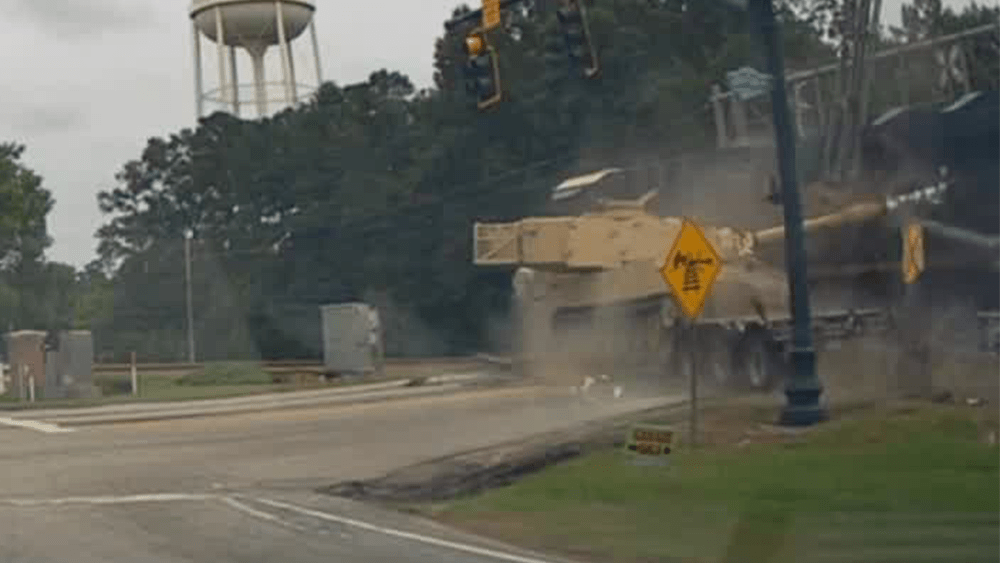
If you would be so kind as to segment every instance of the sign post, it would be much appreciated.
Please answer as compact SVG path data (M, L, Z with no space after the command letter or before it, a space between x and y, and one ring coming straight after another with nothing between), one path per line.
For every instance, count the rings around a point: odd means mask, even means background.
M696 447L698 442L698 379L706 363L701 360L699 352L699 340L693 321L689 319L682 319L683 327L681 331L683 346L690 359L689 392L690 407L689 412L689 442L692 448Z
M902 247L901 266L902 280L904 284L902 288L903 296L899 322L900 349L904 352L898 358L896 381L897 388L906 394L925 395L931 391L933 386L933 377L930 365L930 353L926 336L921 329L925 326L926 318L922 312L918 281L925 268L924 234L922 225L912 220L904 224L902 231Z
M131 355L130 369L131 383L131 391L133 396L138 395L137 369L136 360L136 352L132 350Z
M660 271L661 275L671 290L678 307L686 318L678 319L679 333L675 335L676 341L690 360L689 384L690 404L689 440L693 448L697 443L697 409L698 391L697 380L704 362L700 361L701 349L694 321L701 313L721 270L722 261L716 250L695 223L685 218Z

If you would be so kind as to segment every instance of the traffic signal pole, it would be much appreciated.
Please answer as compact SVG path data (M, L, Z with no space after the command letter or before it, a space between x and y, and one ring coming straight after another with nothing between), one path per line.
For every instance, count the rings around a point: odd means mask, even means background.
M582 0L563 0L562 5L556 11L557 18L562 29L567 50L571 63L582 71L584 77L593 78L597 76L600 70L597 54L592 43L584 5Z
M822 387L816 373L816 358L813 344L802 217L795 168L795 144L787 102L782 47L771 0L749 0L748 12L758 28L767 59L768 71L772 78L771 99L784 214L786 267L789 279L790 305L793 318L793 335L791 353L793 372L787 379L785 386L786 403L781 413L780 423L784 425L801 426L813 425L826 419L826 413L820 402Z
M461 25L469 23L481 22L483 14L482 9L476 9L468 12L451 20L447 20L444 24L445 30L449 32ZM500 0L499 6L500 10L504 10L516 4L523 2L525 0Z

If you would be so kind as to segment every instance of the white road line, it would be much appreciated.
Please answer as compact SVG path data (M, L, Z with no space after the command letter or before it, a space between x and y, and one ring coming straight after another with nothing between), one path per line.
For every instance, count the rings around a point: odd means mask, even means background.
M551 563L545 560L517 555L457 542L439 539L419 534L383 527L353 519L286 503L257 497L252 497L254 501L274 507L279 508L352 527L431 545L472 554L498 560L520 563Z
M251 507L229 496L214 494L161 493L116 496L69 497L45 499L0 499L0 505L26 507L72 505L113 505L143 503L189 501L221 501L234 509L266 521L305 532L305 528L266 512ZM254 497L245 497L262 504L319 519L359 529L502 561L517 563L552 563L546 560L518 555L458 542L444 540L420 534L402 531L320 511L269 499Z
M254 517L299 531L306 531L306 528L281 519L269 513L258 510L234 499L230 497L224 497L220 499L226 504L239 511Z
M21 419L15 419L7 417L0 417L0 425L19 427L34 430L45 433L60 433L73 432L74 429L61 427L55 424L38 421Z
M154 493L120 496L69 497L48 499L0 499L0 504L25 507L36 506L51 506L76 504L95 505L108 505L176 501L202 501L219 499L219 495L205 494L163 493Z

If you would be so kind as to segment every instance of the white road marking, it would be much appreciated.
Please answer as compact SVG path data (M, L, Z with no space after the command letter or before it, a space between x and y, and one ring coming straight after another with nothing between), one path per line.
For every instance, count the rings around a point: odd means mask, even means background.
M219 495L201 494L169 493L154 493L120 496L67 497L48 499L0 499L0 504L18 506L49 506L79 504L98 505L106 505L159 502L178 501L202 501L219 499Z
M254 501L274 507L310 516L315 518L369 531L431 545L468 553L493 559L518 563L551 563L545 560L513 554L467 544L434 538L420 534L403 531L376 525L349 518L273 500L256 497L252 497Z
M306 528L245 504L228 495L187 493L153 493L132 495L112 496L69 497L44 499L0 499L0 505L20 507L55 506L68 505L113 505L143 503L189 501L220 501L239 511L269 522L301 531L307 531ZM245 497L259 503L346 526L456 551L463 552L496 560L514 563L552 563L542 559L518 555L458 542L445 540L419 534L376 525L350 518L269 499L254 497ZM340 532L340 538L349 539L350 535ZM319 533L330 533L321 529Z
M224 497L220 500L226 504L239 511L260 519L282 526L291 528L300 531L306 531L306 528L281 519L269 513L258 510L234 499L230 497Z
M0 417L0 425L19 427L34 430L45 433L60 433L73 432L74 429L61 427L57 425L39 421L20 419L15 419L7 417Z

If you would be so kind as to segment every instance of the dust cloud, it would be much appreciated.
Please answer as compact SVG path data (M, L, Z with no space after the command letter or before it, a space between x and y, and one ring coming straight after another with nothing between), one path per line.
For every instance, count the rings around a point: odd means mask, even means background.
M665 376L662 364L656 360L662 355L659 312L620 306L597 306L584 311L564 312L548 316L525 314L518 317L527 323L523 330L526 338L521 342L533 373L544 382L555 385L578 386L587 376L601 380L607 378L630 389L633 396L637 389L652 387L658 378Z
M222 254L205 245L192 244L192 277L196 356L199 361L214 361L236 359L255 361L261 359L261 351L252 333L248 320L251 313L250 305L241 293L240 283L227 273Z
M549 287L531 306L515 315L513 325L518 333L518 345L529 363L528 370L547 382L560 385L577 385L585 378L605 375L634 389L655 389L683 380L668 363L672 345L663 326L664 318L670 319L675 314L665 285L648 305L602 305L575 311L554 311L550 309L564 298L559 287ZM660 191L659 216L693 217L706 226L745 228L771 226L781 219L775 207L766 201L766 180L773 165L773 150L750 149L719 152L714 150L692 155L663 157L670 152L666 146L656 150L583 151L573 174L582 174L611 165L630 169L617 184L606 188L609 197L638 197L653 187ZM539 270L534 272L534 287L548 287L547 280L559 280L578 287L588 287L588 303L613 303L619 300L614 289L598 295L596 273L582 272L566 274ZM731 315L753 313L751 302L759 289L748 282L730 285L725 305L738 304L740 311L728 311ZM658 264L651 260L642 274L658 280ZM617 271L612 275L629 276L631 272ZM669 250L670 241L664 241L664 256ZM612 288L619 284L611 283L601 287ZM725 311L718 311L718 316L727 316Z
M968 302L952 301L939 305L924 305L900 318L901 329L837 342L823 343L818 350L818 370L831 403L873 400L886 400L916 396L941 400L974 401L984 400L993 405L1000 403L1000 358L978 351L979 332L976 322L976 308Z
M376 307L379 313L384 345L384 352L386 357L438 357L447 355L448 345L444 338L425 323L415 311L396 300L386 291L370 289L362 293L362 301Z

